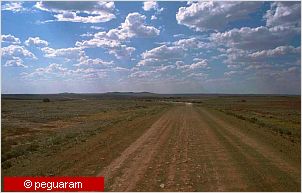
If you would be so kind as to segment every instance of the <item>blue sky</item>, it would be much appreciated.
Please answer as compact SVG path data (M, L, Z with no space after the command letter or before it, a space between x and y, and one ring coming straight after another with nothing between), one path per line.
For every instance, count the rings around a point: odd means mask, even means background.
M2 93L54 93L67 92L90 93L118 91L132 91L137 92L144 91L160 93L233 93L274 94L300 94L300 77L301 65L300 44L301 40L300 33L301 23L300 2L162 2L72 2L2 2L2 86Z

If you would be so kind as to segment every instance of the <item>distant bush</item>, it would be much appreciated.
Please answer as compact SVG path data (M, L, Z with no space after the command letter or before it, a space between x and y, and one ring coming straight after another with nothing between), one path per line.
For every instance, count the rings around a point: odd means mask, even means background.
M242 99L241 102L246 102L246 100L244 99Z
M2 153L1 158L2 160L0 161L5 161L10 159L18 157L23 155L27 152L25 147L23 146L17 146L19 147L15 148L12 150L8 152Z
M201 101L190 101L193 103L198 103L196 104L204 103Z
M251 123L252 122L254 123L258 121L258 119L254 117L252 117L251 119Z
M7 161L6 161L2 163L2 167L3 169L7 169L11 167L12 167L12 166L11 162Z
M31 152L36 151L38 150L39 146L40 145L34 144L30 144L30 146L26 149Z
M286 134L288 135L292 135L292 132L291 131L287 131Z
M50 99L49 98L45 98L44 97L43 102L50 102Z

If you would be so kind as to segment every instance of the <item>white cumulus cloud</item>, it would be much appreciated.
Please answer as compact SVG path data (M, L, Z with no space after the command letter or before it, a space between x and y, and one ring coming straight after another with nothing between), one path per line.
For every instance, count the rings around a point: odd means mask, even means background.
M150 11L148 10L154 9L154 10L158 8L158 5L156 1L145 1L147 2L143 2L143 9L146 11Z
M22 67L26 68L28 66L26 65L25 65L23 60L19 57L12 57L12 58L6 61L4 66L7 67Z
M77 47L65 48L55 49L49 47L45 47L41 48L42 52L43 52L45 57L48 58L63 58L69 60L76 60L78 59L85 54L81 47Z
M286 57L290 56L294 55L294 56L298 57L301 51L301 49L300 47L286 46L280 46L273 49L258 51L247 55L253 59L260 59L260 58L264 59L273 57L288 56Z
M24 64L24 59L31 59L35 60L37 59L35 55L24 47L19 45L10 45L6 47L4 47L1 49L2 53L2 62L3 62L5 67L26 67L28 66Z
M146 51L141 54L142 60L141 59L138 63L138 66L147 66L156 65L167 64L173 60L179 59L185 56L185 51L182 47L176 46L171 46L163 45Z
M116 56L115 57L119 59L131 56L136 49L133 47L127 46L123 43L127 40L133 38L144 38L151 37L159 35L160 31L154 27L145 24L146 16L138 13L129 13L124 22L117 28L112 29L107 32L103 31L104 32L98 32L94 34L92 39L81 41L76 41L76 46L88 48L99 47L105 48L109 51L107 52Z
M19 44L21 43L20 39L10 34L6 35L1 35L1 39L3 43L15 44Z
M130 38L137 37L150 37L159 35L160 31L160 30L152 26L147 25L145 24L146 16L136 12L132 13L129 13L125 20L125 22L120 25L120 27L108 31L107 35L112 38L117 38L123 40Z
M22 46L18 45L9 45L11 46L3 47L2 50L2 56L5 57L22 57L34 59L37 59L35 55Z
M157 20L157 16L153 15L151 16L151 20Z
M196 58L192 61L195 61L191 64L186 64L182 61L177 61L176 64L177 69L180 69L186 71L190 70L203 69L209 69L208 64L208 63L207 59L198 59Z
M114 12L115 8L114 2L95 1L85 2L73 1L75 2L68 2L56 1L58 2L50 1L41 1L36 3L35 7L38 9L49 12L54 13L54 17L59 21L79 22L84 23L96 23L107 22L115 18ZM86 14L85 16L79 15L82 13Z
M299 2L289 2L283 1L285 2L275 2L271 4L271 9L267 11L267 12L264 17L266 20L266 25L270 27L274 26L278 26L280 25L285 26L300 27L301 25L301 3Z
M270 49L279 46L281 46L288 43L295 35L299 34L298 30L288 27L281 27L281 26L270 28L264 26L260 26L255 28L245 27L239 29L235 28L231 30L225 32L213 33L210 38L212 41L229 47L233 47L241 49L256 50Z
M185 51L181 48L177 46L171 46L169 47L165 45L161 45L163 46L160 46L150 50L143 53L142 54L142 58L145 59L151 58L158 59L175 58L179 58L183 56L184 52Z
M39 47L44 47L48 46L48 42L39 38L40 37L30 37L25 41L25 45L29 46L33 45Z
M23 7L23 2L7 2L4 4L2 4L2 11L7 11L18 12L26 10Z
M78 61L79 61L79 63L73 66L84 67L107 67L112 65L113 63L113 61L108 62L106 61L101 60L103 59L97 58L93 59L87 56L88 55L84 55L80 57Z
M219 30L223 29L231 22L240 19L248 17L249 14L256 11L262 3L260 2L242 2L238 1L234 2L212 1L198 1L200 2L190 3L190 7L181 7L176 15L176 19L178 23L189 27L197 31L214 30Z

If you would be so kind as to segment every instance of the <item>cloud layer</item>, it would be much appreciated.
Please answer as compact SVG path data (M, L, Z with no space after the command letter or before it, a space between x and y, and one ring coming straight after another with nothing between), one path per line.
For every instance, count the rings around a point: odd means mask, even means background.
M13 81L20 82L19 88L32 88L39 81L50 88L53 82L66 83L70 89L76 87L75 82L79 85L78 89L82 92L131 91L145 91L166 93L185 92L212 92L261 93L300 93L301 50L300 39L301 23L300 2L257 2L223 1L173 2L159 2L155 1L137 2L122 2L53 2L42 1L38 2L2 2L3 11L2 58L4 89L9 88L6 84Z

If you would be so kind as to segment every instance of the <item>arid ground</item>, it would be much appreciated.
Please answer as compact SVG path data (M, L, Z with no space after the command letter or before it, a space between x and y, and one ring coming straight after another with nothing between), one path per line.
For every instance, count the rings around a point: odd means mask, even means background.
M105 176L105 190L110 191L300 191L301 160L300 147L301 142L300 117L300 96L220 96L216 95L168 96L147 96L96 97L86 96L50 97L50 102L43 102L39 97L25 96L2 98L2 176Z

